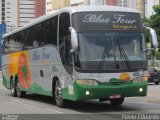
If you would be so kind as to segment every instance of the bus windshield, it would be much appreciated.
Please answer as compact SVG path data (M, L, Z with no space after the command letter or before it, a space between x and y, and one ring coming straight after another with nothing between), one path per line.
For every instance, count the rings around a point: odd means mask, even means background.
M128 69L128 68L125 62L124 56L122 53L122 49L125 53L125 56L129 61L133 69L142 68L144 68L146 64L145 63L145 54L143 51L142 33L116 33L94 32L86 33L80 32L82 33L78 33L79 47L79 48L75 53L75 62L76 67L82 70L98 70L99 68L100 63L103 58L104 64L103 62L102 70L109 70L111 71L116 69L120 71L122 71ZM104 53L105 51L105 55L104 57ZM119 65L118 66L118 67L115 66Z

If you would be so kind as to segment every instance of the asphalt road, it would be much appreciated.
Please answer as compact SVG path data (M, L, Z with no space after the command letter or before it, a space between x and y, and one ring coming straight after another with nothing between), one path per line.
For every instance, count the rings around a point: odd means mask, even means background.
M30 120L34 119L39 120L48 120L52 119L59 120L65 119L64 120L110 120L117 120L126 119L124 116L132 114L160 114L160 85L156 85L152 84L148 85L148 95L145 97L136 97L126 98L124 102L121 106L113 106L108 102L98 102L98 100L86 101L72 102L68 104L66 108L58 108L53 102L52 98L44 96L31 94L27 95L26 98L22 98L12 97L9 90L3 87L1 78L0 81L0 115L1 113L0 120L1 118L4 120L7 115L17 115L18 113L18 120ZM160 115L158 116L159 120L160 120ZM14 116L8 116L11 117L16 117Z

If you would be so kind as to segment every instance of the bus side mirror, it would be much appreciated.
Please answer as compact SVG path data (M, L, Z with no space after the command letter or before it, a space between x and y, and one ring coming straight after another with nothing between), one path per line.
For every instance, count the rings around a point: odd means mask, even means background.
M69 29L71 33L71 43L72 49L70 51L72 54L78 47L78 41L77 34L76 30L72 27L69 27Z
M146 27L147 31L148 29L151 36L152 42L154 48L147 49L149 50L147 51L153 50L157 48L158 48L158 43L157 36L155 30L149 27Z

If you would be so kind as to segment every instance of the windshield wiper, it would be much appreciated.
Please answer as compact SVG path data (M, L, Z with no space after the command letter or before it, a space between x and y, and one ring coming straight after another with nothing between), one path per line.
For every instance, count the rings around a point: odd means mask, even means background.
M108 52L106 48L105 48L103 52L102 58L99 65L98 70L101 71L104 63L106 59L107 53L108 55L108 60L109 58L109 53L106 52Z
M123 57L125 59L125 63L127 67L130 71L131 73L133 71L131 63L126 53L122 47L121 47L118 39L118 45L120 53L121 59Z

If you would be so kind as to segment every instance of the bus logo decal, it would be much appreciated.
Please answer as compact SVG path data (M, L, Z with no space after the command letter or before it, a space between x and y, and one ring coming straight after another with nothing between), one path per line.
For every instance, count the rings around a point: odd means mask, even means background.
M30 74L29 65L27 61L27 55L23 53L21 53L19 58L18 67L18 72L20 80L21 86L23 88L28 88L26 89L30 88L31 82Z

